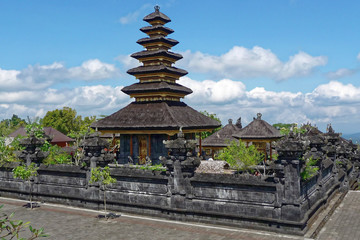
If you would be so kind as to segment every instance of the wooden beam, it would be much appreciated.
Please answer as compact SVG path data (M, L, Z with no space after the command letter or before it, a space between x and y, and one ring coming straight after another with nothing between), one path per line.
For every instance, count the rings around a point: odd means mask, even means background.
M130 155L132 158L133 154L133 143L132 139L133 135L131 133L130 138Z
M148 151L148 156L151 157L151 134L148 134L148 139L149 145L148 144L149 147L149 151L148 149L149 153Z
M200 157L202 154L202 144L201 137L201 133L200 131L199 138L199 147Z

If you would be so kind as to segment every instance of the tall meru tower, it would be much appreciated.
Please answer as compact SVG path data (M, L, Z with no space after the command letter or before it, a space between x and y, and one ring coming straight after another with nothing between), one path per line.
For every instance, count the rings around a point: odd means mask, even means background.
M196 111L181 101L185 96L192 93L192 90L177 83L178 79L187 74L187 71L174 67L175 62L181 59L182 55L169 51L172 47L178 44L178 41L166 37L175 31L165 26L163 26L171 21L169 17L159 11L159 7L157 5L154 12L146 16L143 20L151 25L139 29L149 36L138 40L137 43L143 46L145 50L130 55L141 62L141 66L128 70L127 73L137 78L139 82L123 88L122 91L135 99L135 101L109 116L94 123L92 127L97 129L103 133L120 133L120 148L118 156L119 163L127 163L130 156L136 163L144 164L147 157L151 159L153 163L157 163L159 156L167 156L167 149L163 146L163 141L178 133L181 127L187 138L195 139L195 133L207 131L210 131L220 126L218 122Z

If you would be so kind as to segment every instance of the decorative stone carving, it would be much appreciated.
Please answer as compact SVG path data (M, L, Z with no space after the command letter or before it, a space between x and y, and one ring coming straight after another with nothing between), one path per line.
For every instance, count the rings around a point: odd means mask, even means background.
M99 166L103 167L110 163L114 160L114 156L110 153L106 152L105 149L109 147L109 143L105 140L100 138L99 134L100 133L96 132L86 136L84 140L80 142L79 146L83 148L84 152L84 156L81 160L86 163L86 164L92 168Z
M27 165L29 165L33 162L37 164L38 166L42 161L42 160L48 156L48 152L45 152L41 151L40 147L45 143L45 139L37 138L35 137L33 132L31 132L29 137L28 138L20 139L20 145L25 148L23 151L17 153L17 156L21 159L25 161Z

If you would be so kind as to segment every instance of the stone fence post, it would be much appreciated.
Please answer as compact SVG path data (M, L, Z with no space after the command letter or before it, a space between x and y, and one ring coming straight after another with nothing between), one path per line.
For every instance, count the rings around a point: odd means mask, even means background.
M301 184L300 186L301 179L300 172L301 168L301 164L300 160L302 156L304 151L302 143L298 140L291 134L286 138L279 143L277 150L279 157L280 163L283 167L283 171L282 175L284 187L282 196L283 198L281 202L282 203L281 210L281 219L288 220L299 221L301 217L300 203L301 199Z
M201 162L200 158L194 154L194 150L196 147L196 140L185 140L184 135L181 130L177 135L177 139L164 141L165 147L169 150L169 155L167 158L163 157L161 159L163 163L167 168L167 173L169 177L169 194L171 197L171 208L186 208L186 200L193 198L193 189L190 182L190 178L194 176L194 172Z

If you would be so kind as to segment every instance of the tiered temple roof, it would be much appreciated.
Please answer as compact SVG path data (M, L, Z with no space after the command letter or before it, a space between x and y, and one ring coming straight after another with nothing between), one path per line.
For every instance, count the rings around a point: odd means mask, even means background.
M137 43L143 46L145 50L130 55L139 61L143 65L128 70L127 73L136 77L139 82L123 88L122 91L135 99L135 101L117 112L93 124L92 127L104 132L137 133L166 133L171 135L177 132L181 126L184 132L197 132L208 131L220 126L218 122L196 111L179 100L192 92L192 90L175 82L181 77L187 74L187 71L173 66L174 63L183 57L179 54L168 51L179 42L166 36L175 31L163 25L171 21L169 17L159 11L159 7L155 7L155 11L142 19L152 25L141 28L140 30L149 36L138 40Z

